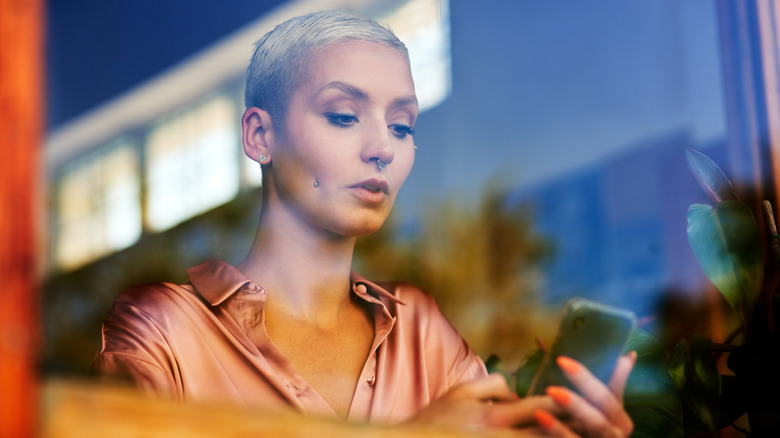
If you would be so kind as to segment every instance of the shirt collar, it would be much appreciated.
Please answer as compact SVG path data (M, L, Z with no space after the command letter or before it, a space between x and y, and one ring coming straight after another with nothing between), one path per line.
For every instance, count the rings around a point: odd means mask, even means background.
M350 276L352 285L353 292L359 297L367 301L382 304L382 298L401 305L405 305L405 303L383 287L366 279L356 272L352 271Z
M255 292L263 290L261 286L254 284L242 273L237 269L229 264L219 260L212 259L188 269L187 273L191 283L197 291L210 305L215 306L219 305L240 290L247 290ZM394 295L383 287L366 279L354 271L349 275L355 295L366 301L386 306L382 299L402 305L406 305Z
M219 305L235 293L240 290L250 289L254 291L259 291L263 289L259 286L254 284L242 273L232 266L222 261L212 259L188 269L187 272L190 282L196 290L210 305L215 306Z

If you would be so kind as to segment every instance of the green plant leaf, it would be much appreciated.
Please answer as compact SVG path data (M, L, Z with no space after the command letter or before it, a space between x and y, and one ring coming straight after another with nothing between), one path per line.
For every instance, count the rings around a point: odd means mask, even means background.
M496 355L492 353L485 362L485 366L489 374L496 373L500 373L506 380L511 389L512 384L510 375L506 370L500 358Z
M721 388L721 378L711 352L712 341L694 334L690 339L680 341L677 345L667 364L669 374L682 397L684 403L693 414L714 434L717 429L717 422Z
M523 361L515 373L515 393L521 397L525 397L528 392L532 381L545 356L545 352L540 349L533 349L524 357Z
M714 202L721 202L725 200L738 200L731 183L719 167L710 158L698 151L691 149L686 149L686 158L693 173L702 188Z
M702 204L694 204L690 206L687 214L688 224L687 230L689 242L704 272L746 324L749 320L755 301L759 295L763 279L763 256L760 235L755 219L747 206L737 201L724 201L714 207Z
M683 405L679 394L667 371L666 364L667 360L663 347L660 342L647 332L638 328L633 333L626 346L625 351L637 351L637 360L625 388L624 395L624 401L625 409L631 417L635 427L631 438L680 438L684 436L683 417Z

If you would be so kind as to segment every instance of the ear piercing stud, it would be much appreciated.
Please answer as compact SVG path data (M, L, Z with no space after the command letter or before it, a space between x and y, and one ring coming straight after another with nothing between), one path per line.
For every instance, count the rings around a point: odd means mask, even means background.
M261 154L259 155L258 156L258 162L261 164L263 164L261 163L269 157L266 156Z

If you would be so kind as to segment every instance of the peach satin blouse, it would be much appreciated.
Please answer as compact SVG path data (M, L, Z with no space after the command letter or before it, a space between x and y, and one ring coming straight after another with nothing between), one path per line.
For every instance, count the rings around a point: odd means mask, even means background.
M127 377L137 386L151 393L186 400L237 402L269 409L294 408L306 414L335 417L335 412L301 377L268 337L265 330L248 330L258 325L264 326L264 309L266 290L251 282L235 268L223 262L211 260L187 270L190 284L157 283L136 286L123 291L116 299L102 330L102 347L92 367L102 375ZM408 284L376 284L352 273L352 291L358 297L373 304L375 328L374 340L355 391L348 416L350 420L392 423L405 420L456 384L486 375L484 364L448 322L429 295Z

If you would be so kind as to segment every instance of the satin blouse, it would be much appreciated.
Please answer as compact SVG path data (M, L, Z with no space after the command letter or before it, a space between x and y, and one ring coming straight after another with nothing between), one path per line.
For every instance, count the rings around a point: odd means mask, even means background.
M336 412L299 374L267 335L264 328L265 288L251 282L235 268L221 261L211 260L188 269L189 284L155 283L130 287L118 296L102 328L102 347L93 364L95 370L104 376L122 376L148 392L184 400L236 402L266 408L293 408L307 414L336 418ZM400 283L375 284L352 272L352 291L356 297L372 304L374 315L374 340L356 388L348 415L348 420L393 423L407 419L457 384L487 375L484 364L442 314L430 295L411 285Z

